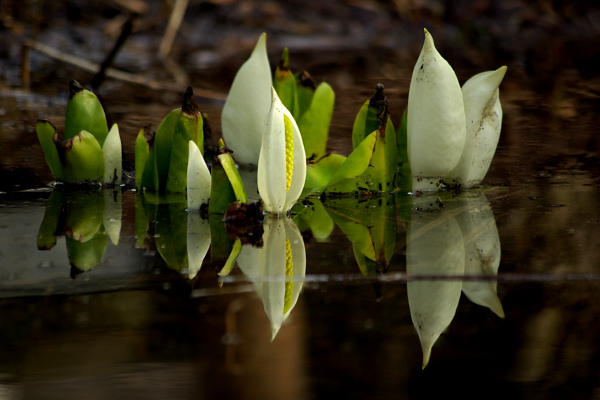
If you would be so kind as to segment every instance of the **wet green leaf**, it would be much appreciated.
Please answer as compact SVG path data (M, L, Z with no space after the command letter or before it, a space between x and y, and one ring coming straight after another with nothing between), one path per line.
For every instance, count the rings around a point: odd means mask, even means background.
M223 167L216 156L211 167L211 192L215 194L210 196L209 203L209 213L214 214L218 214L222 220L222 218L230 203L236 202L236 195Z
M295 111L294 118L297 120L301 119L304 114L310 107L316 88L316 86L310 74L306 71L302 71L302 72L295 75L296 81L296 92L297 106Z
M334 175L345 161L347 157L337 154L329 154L314 163L307 164L306 180L301 198L310 194L321 192L327 185Z
M296 80L289 68L289 52L287 48L285 48L281 58L276 69L273 81L273 85L281 101L288 110L294 115L296 115L298 111L297 105L296 84Z
M366 137L337 170L324 188L324 192L331 194L345 194L362 190L366 182L358 179L369 167L377 139L377 132L373 132L372 134Z
M310 159L318 159L325 155L329 129L335 101L335 93L329 84L322 82L316 89L313 95L310 105L306 111L298 121L298 126L301 132L306 155Z
M56 145L57 137L55 128L48 120L38 120L37 122L36 129L37 135L43 150L46 162L50 169L54 177L58 181L63 181L64 179L62 161L61 163Z

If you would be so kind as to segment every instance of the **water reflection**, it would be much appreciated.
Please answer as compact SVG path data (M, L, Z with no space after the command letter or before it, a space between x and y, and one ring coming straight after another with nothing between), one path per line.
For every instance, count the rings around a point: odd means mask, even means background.
M296 304L303 285L304 278L306 273L306 254L303 239L296 224L290 218L266 218L264 225L263 246L258 248L247 245L243 247L237 261L241 270L253 283L255 291L262 301L267 315L271 324L271 341L275 338L281 327L290 314Z
M354 255L360 270L363 275L386 272L395 249L397 229L395 205L393 196L383 196L358 200L353 198L328 199L325 207L331 218L352 243Z
M496 280L500 259L500 241L493 213L484 193L480 190L457 194L449 192L415 196L386 196L362 199L344 198L311 199L296 207L294 218L266 218L263 225L238 227L234 232L223 223L223 216L218 214L203 215L186 210L187 203L183 196L159 197L138 193L135 199L135 229L138 247L157 251L168 267L181 273L194 286L203 284L196 279L210 249L210 262L215 270L212 293L216 294L227 287L216 287L218 277L232 275L231 280L222 278L220 282L251 281L246 290L253 290L261 300L271 326L271 341L275 338L297 303L306 278L306 251L301 230L309 231L318 242L328 239L336 225L352 244L352 252L362 276L386 279L398 240L396 204L407 228L406 249L407 297L412 321L420 340L423 354L423 367L428 363L435 343L454 318L462 293L474 303L488 308L500 317L505 315L496 291ZM65 235L69 259L75 272L89 270L102 260L109 237L114 244L118 244L121 228L122 208L120 191L93 189L74 191L57 187L47 202L45 215L37 238L38 249L52 249L59 235ZM236 264L242 273L234 271Z
M211 243L211 228L208 219L202 218L198 212L187 211L187 202L185 196L177 196L159 197L140 193L136 199L136 233L140 244L140 237L147 239L153 238L155 247L169 268L173 269L187 275L191 280L195 277L201 268ZM147 240L142 240L141 243L147 243ZM140 206L143 211L139 210Z
M39 250L51 250L56 244L59 236L65 236L68 257L71 268L71 274L73 278L82 272L89 271L100 262L105 252L109 237L113 244L117 245L120 237L122 213L122 197L120 188L110 189L103 189L91 187L83 189L66 188L59 184L53 191L46 205L45 214L39 229L37 239L37 246Z
M441 334L453 320L462 292L474 303L487 307L500 316L505 316L496 293L496 282L488 280L472 280L444 279L468 274L470 278L483 275L497 275L500 258L500 245L498 233L490 205L482 191L463 192L455 198L441 198L436 194L415 196L408 228L407 249L407 273L411 276L431 275L433 280L410 280L407 284L408 299L411 317L421 343L423 354L423 368L428 364L433 346Z

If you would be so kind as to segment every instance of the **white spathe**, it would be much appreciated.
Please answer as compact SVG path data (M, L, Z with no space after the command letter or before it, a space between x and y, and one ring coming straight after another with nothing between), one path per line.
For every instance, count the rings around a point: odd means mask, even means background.
M102 148L104 163L104 178L103 183L120 183L122 175L122 148L118 126L117 124L113 124L110 130Z
M306 157L301 135L298 127L293 117L280 100L275 89L271 87L271 106L266 119L259 160L257 175L258 191L264 204L264 210L271 213L278 214L288 212L298 199L304 186L306 174ZM293 162L291 182L289 189L287 189L286 170L286 158L287 154L284 116L288 118L291 123L293 140Z
M479 185L487 173L494 155L500 136L503 115L499 97L499 86L508 68L504 66L496 70L479 73L468 80L462 87L462 91L466 120L466 137L465 146L458 165L452 170L446 179L446 183L452 186L458 186L471 187Z
M409 93L407 117L407 149L413 178L412 191L436 191L445 177L458 163L465 145L466 126L462 92L456 75L452 68L436 49L431 35L425 29L425 41L421 52L413 71Z
M236 74L222 111L221 120L223 138L227 147L232 150L234 159L241 164L257 165L259 156L264 127L264 121L271 104L270 92L272 85L272 77L266 47L266 33L262 33L250 57L241 67Z
M189 211L198 210L202 204L207 204L209 200L211 189L211 175L208 168L198 147L195 142L189 140L189 150L187 174L187 206Z

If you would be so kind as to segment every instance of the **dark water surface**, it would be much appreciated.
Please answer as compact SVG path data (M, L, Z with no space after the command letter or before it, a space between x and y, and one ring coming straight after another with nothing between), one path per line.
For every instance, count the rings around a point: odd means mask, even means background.
M189 44L175 46L172 55L188 72L193 86L226 94L236 69L246 57L260 31L268 30L272 65L284 44L290 46L293 68L308 67L316 78L329 82L337 93L329 149L347 156L351 149L350 132L355 114L379 81L385 85L394 124L406 105L410 75L421 45L422 24L430 25L440 51L452 62L461 83L475 73L509 65L500 93L504 114L502 137L482 190L416 198L401 189L392 196L350 206L330 200L296 207L306 253L305 273L296 272L286 288L294 287L291 310L280 328L281 316L272 310L285 290L285 275L261 273L256 264L236 265L229 274L216 274L224 262L212 263L214 249L210 248L196 277L178 257L187 234L163 228L196 226L198 248L207 226L174 208L145 235L136 191L107 189L91 195L105 213L89 214L97 226L88 227L97 264L72 270L73 246L63 231L51 250L38 250L38 237L52 202L52 179L35 134L36 118L49 118L62 130L68 80L90 81L93 75L33 53L31 91L20 88L19 42L2 47L0 86L0 399L173 399L369 399L453 397L480 398L575 399L600 398L600 79L596 71L599 38L596 11L555 10L557 14L526 17L526 6L504 6L480 15L487 31L454 8L442 18L431 9L410 18L392 13L380 1L362 7L343 1L317 7L321 15L298 10L301 22L284 26L292 11L246 2L208 2L189 11L204 23L184 25L182 36ZM180 105L179 92L158 91L110 79L98 90L110 120L119 123L123 144L125 169L132 170L134 140L140 128L152 122L155 127L170 110ZM94 53L104 19L79 14L79 25L48 25L41 38L48 43L101 61L111 40L102 41L102 53ZM159 19L154 10L117 59L118 67L166 81L168 74L151 58L161 34L153 28ZM390 262L387 269L363 263L356 228L382 235ZM220 101L205 100L200 107L208 114L215 139L220 137ZM423 348L419 337L436 336L427 366L423 369ZM28 34L3 20L5 43ZM317 19L340 12L335 24L326 25ZM319 212L316 224L301 220ZM259 19L251 24L243 11Z

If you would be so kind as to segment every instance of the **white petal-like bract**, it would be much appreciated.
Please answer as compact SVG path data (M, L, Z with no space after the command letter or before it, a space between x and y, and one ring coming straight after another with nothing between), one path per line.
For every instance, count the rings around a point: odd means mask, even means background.
M466 137L465 146L458 164L449 175L445 182L452 186L458 186L471 187L479 185L487 173L495 152L499 139L502 122L502 110L499 98L499 86L508 68L504 66L494 71L489 71L478 74L469 79L463 86L462 90L466 120Z
M291 114L281 102L275 90L272 89L272 101L266 122L259 159L257 175L258 190L264 205L264 209L270 213L279 214L288 211L297 200L303 190L306 174L306 158L301 135L296 123ZM289 120L292 129L293 145L292 149L293 157L291 182L288 190L287 184L286 163L289 149L286 148L285 117Z
M465 116L461 89L454 71L445 59L443 59L436 49L431 35L425 29L425 40L423 48L413 71L409 93L407 117L407 130L408 152L413 179L412 191L437 191L444 177L456 166L462 153L465 141Z
M222 111L221 121L223 138L227 147L232 150L234 159L239 163L257 165L260 151L265 119L270 107L271 101L272 74L268 59L266 47L266 33L262 33L250 57L237 72Z
M195 142L191 141L189 143L189 152L187 174L187 200L188 210L198 210L202 204L208 203L211 190L211 176L207 166L199 149Z
M104 160L104 183L120 183L122 175L122 148L121 141L117 124L113 124L103 145L102 149Z

